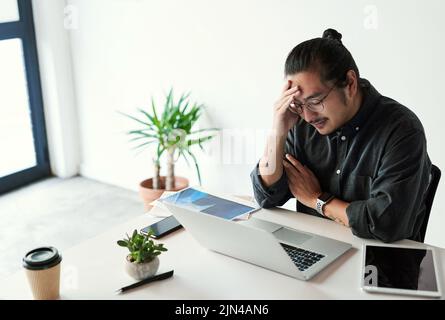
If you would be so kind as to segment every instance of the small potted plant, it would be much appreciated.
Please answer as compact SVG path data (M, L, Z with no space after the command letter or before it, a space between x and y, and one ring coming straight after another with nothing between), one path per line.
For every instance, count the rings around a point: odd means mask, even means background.
M203 143L215 137L207 132L220 130L217 128L211 128L194 130L194 126L201 115L204 105L195 103L191 104L188 100L190 93L182 94L176 103L173 94L173 89L170 89L165 101L162 113L158 114L157 108L153 98L152 98L150 110L138 109L141 118L122 113L125 116L137 122L141 127L137 129L126 132L133 137L130 141L135 141L139 142L135 149L142 149L154 144L156 152L155 151L152 160L154 173L152 178L143 180L140 184L140 194L144 201L145 209L148 210L151 202L159 198L165 190L170 191L177 191L187 187L189 183L187 178L175 176L174 170L175 162L182 156L189 166L189 157L193 160L196 170L199 183L201 185L201 177L198 162L190 147L198 145L203 151ZM161 158L164 154L167 157L166 162L167 172L166 176L160 176L161 166Z
M129 237L127 233L127 239L123 239L116 242L120 247L125 247L131 252L126 256L125 267L126 272L132 277L137 280L142 280L156 274L159 267L159 260L158 256L163 252L167 251L163 244L157 244L149 237L153 234L151 229L147 235L141 235L135 229L131 237Z

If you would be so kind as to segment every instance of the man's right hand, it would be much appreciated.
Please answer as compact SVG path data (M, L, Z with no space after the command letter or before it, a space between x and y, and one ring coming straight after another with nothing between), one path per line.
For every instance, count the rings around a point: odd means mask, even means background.
M287 80L283 88L281 96L279 100L275 103L274 108L273 124L272 128L275 133L279 136L287 136L289 131L298 121L300 117L294 113L290 112L288 108L291 102L299 95L300 91L298 86L292 87L292 81Z
M297 85L292 89L292 83L289 79L283 88L281 96L274 106L272 133L268 138L264 154L259 163L259 172L264 185L267 187L279 180L283 173L283 167L282 160L284 156L286 138L290 129L296 124L300 117L288 110L288 108L293 99L301 92Z

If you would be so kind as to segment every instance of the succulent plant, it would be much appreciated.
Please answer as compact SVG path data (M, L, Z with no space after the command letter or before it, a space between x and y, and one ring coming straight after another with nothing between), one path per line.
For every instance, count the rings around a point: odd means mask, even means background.
M143 263L152 261L155 257L159 255L163 252L167 251L163 244L157 244L149 237L154 234L151 229L146 235L139 234L135 229L131 237L127 233L127 238L117 241L117 244L122 247L126 247L130 252L129 256L130 258L130 262L139 263Z

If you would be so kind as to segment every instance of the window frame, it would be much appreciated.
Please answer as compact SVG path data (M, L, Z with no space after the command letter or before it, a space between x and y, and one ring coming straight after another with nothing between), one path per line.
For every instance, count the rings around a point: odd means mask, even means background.
M33 137L37 164L33 167L22 170L0 178L0 195L51 175L46 131L44 115L42 93L36 41L32 5L31 0L17 0L20 20L16 21L0 23L0 41L5 40L18 38L22 40L23 54L23 58L26 76Z

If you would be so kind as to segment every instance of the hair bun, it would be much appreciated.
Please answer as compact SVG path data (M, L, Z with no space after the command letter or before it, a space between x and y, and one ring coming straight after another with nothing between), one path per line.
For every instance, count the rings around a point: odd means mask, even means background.
M337 41L341 44L342 44L341 38L342 40L342 34L338 32L334 29L328 29L324 31L323 34L322 38L331 39Z

